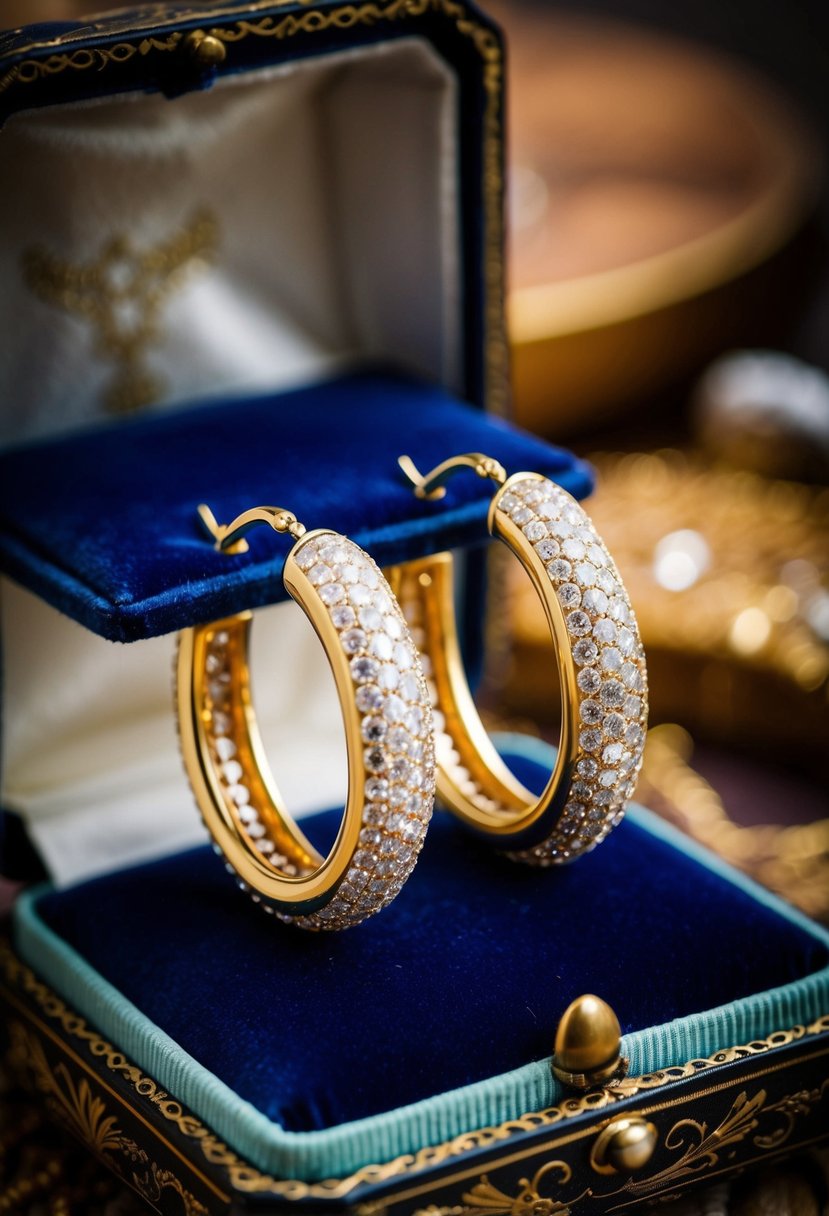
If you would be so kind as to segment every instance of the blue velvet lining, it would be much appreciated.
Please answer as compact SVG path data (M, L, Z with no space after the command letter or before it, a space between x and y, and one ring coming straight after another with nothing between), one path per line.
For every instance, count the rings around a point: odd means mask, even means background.
M197 406L10 449L0 455L0 569L88 628L113 640L128 641L159 634L284 598L280 572L289 544L263 531L250 535L250 552L236 557L215 553L197 525L196 504L206 500L224 523L252 504L267 503L289 507L310 527L331 527L347 534L387 565L432 551L484 541L491 486L470 474L457 478L441 503L418 503L401 477L395 461L405 451L426 468L460 451L483 450L500 460L510 472L531 468L550 475L579 497L590 490L589 472L576 458L450 397L442 388L388 373L362 373L282 394Z
M241 895L211 850L203 848L42 897L37 908L46 924L205 1068L287 1131L313 1131L379 1113L520 1067L550 1054L552 1030L565 1004L584 991L597 991L614 1004L626 1033L671 1021L804 978L828 964L829 952L818 937L664 840L628 820L599 849L570 868L542 873L508 863L465 833L445 815L435 817L422 858L399 898L382 915L345 934L308 935L273 922ZM511 765L528 786L541 786L539 766L513 758ZM332 831L332 815L307 824L311 836Z

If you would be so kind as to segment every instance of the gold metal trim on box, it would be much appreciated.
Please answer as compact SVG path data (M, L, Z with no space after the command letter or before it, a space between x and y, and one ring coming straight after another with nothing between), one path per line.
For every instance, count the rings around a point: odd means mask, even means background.
M0 966L7 982L20 987L48 1018L57 1021L68 1038L82 1041L92 1056L104 1061L108 1069L129 1081L139 1097L149 1101L184 1137L197 1143L206 1162L226 1169L229 1184L241 1193L278 1195L289 1200L344 1197L360 1186L407 1178L470 1152L514 1139L522 1134L558 1124L588 1112L602 1110L630 1097L734 1061L765 1054L805 1038L829 1032L829 1013L810 1024L772 1033L767 1038L722 1050L709 1057L622 1080L538 1112L532 1112L498 1125L475 1130L384 1163L365 1166L346 1177L309 1183L296 1179L278 1180L248 1164L123 1054L96 1033L23 963L5 942L0 942ZM829 1077L813 1092L789 1095L765 1109L780 1112L791 1118L791 1128L797 1115L818 1101L829 1085ZM701 1125L686 1117L674 1126L667 1139L678 1129ZM687 1098L647 1108L644 1114L682 1104ZM748 1100L764 1110L766 1091L760 1091ZM781 1145L779 1137L757 1146L766 1153ZM693 1095L694 1100L732 1085L728 1082ZM593 1125L576 1134L576 1139L595 1135L597 1128ZM43 1029L65 1050L67 1046L43 1023ZM391 1206L400 1196L387 1196L382 1206ZM735 1119L743 1109L739 1099L733 1105ZM16 997L7 990L8 1000L17 1006ZM159 1137L174 1154L175 1146ZM462 1216L473 1216L461 1204ZM536 1146L519 1157L539 1151ZM453 1179L441 1179L442 1186Z
M127 17L122 31L139 33L142 26L156 29L166 24L204 20L209 37L230 45L251 36L284 40L301 33L308 34L419 17L431 11L453 22L459 33L472 41L484 64L482 86L485 96L483 120L484 278L484 318L485 398L488 409L502 415L508 406L508 346L504 309L505 287L503 247L504 232L501 202L504 188L502 113L501 99L504 87L503 52L497 36L456 0L370 0L328 9L309 8L282 17L270 15L253 20L242 18L227 26L210 25L219 17L232 16L236 9L151 7L129 25ZM125 64L137 54L145 56L151 52L169 53L180 49L190 30L175 29L167 38L150 37L64 52L58 49L99 33L120 32L117 26L103 20L46 41L11 49L0 56L0 60L42 49L55 49L55 53L45 58L22 59L0 77L0 94L14 84L24 85L66 71L102 70L111 64ZM283 4L291 0L268 0L250 5L248 14Z

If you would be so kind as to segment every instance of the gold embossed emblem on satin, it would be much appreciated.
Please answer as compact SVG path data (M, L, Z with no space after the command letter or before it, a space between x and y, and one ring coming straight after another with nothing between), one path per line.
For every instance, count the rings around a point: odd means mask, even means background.
M159 400L165 390L164 378L151 369L151 350L161 342L164 305L171 295L215 259L219 238L218 222L208 211L200 210L176 233L153 245L140 249L127 234L115 234L104 243L99 254L86 261L73 262L39 245L23 252L22 271L25 282L39 299L89 324L96 355L114 366L114 373L104 393L103 406L112 414L128 413Z

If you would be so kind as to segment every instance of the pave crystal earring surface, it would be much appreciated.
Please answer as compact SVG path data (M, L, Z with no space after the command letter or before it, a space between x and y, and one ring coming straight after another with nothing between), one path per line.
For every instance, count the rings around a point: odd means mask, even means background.
M240 537L261 522L296 541L283 567L284 587L306 614L323 645L334 676L345 725L349 780L348 798L339 832L328 856L321 856L288 814L267 765L252 703L248 657L250 612L182 631L177 662L177 708L182 751L189 780L208 831L242 888L269 913L307 929L342 929L357 924L384 907L396 896L415 865L433 808L435 773L430 701L419 658L397 601L379 568L358 545L332 530L307 532L290 512L274 507L254 507L226 526L219 525L206 506L198 511L218 550L238 552L248 546Z
M438 800L465 823L486 836L513 859L542 867L573 860L597 845L621 819L642 763L647 713L647 680L644 651L629 600L613 561L586 513L566 491L539 474L524 472L508 477L497 461L475 452L446 461L424 477L406 456L399 463L420 499L443 497L443 482L457 470L466 467L498 484L487 517L490 533L505 542L525 568L542 602L552 638L561 689L561 735L555 768L540 798L525 789L499 757L478 716L466 680L457 637L451 555L444 553L399 567L392 581L421 650L430 663L436 739Z

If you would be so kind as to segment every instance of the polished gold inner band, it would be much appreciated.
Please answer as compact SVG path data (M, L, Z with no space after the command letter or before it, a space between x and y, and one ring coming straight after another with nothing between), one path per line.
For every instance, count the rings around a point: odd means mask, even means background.
M472 827L503 839L504 848L513 846L516 837L540 823L542 829L533 836L541 840L549 834L566 801L578 749L573 713L577 703L576 669L570 657L569 642L563 614L540 558L515 524L503 514L490 510L489 526L493 535L505 541L528 573L541 600L552 637L562 693L561 737L555 766L541 796L536 797L519 782L500 757L481 720L470 691L461 656L455 612L455 590L452 554L442 553L398 568L398 596L411 625L422 630L421 651L429 657L435 693L435 707L443 717L442 732L445 738L437 744L437 793L439 802Z
M183 631L179 644L177 693L182 752L189 780L208 830L236 875L252 890L296 913L314 911L344 876L357 845L364 802L363 745L348 660L328 614L291 553L285 562L284 587L305 613L323 644L333 673L343 717L349 761L349 790L343 820L332 851L324 859L306 838L285 807L267 761L252 702L248 653L251 618L249 613ZM255 807L265 836L251 835L248 807ZM273 853L263 854L258 847L263 840L273 843ZM224 779L230 767L231 781Z

